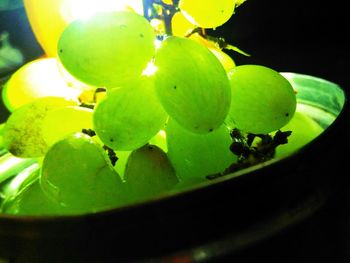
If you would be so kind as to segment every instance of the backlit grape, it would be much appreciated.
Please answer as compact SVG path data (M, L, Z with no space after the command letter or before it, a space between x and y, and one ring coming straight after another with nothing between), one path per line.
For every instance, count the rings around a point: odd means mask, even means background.
M227 22L234 12L236 1L234 0L201 0L200 2L197 0L180 0L179 4L179 8L186 18L194 24L200 27L207 28L215 28Z
M155 85L158 96L163 106L170 116L176 120L181 125L192 132L199 133L207 133L211 132L220 126L223 122L228 112L231 100L231 90L228 78L225 70L218 59L205 47L198 43L189 39L177 37L168 37L162 44L155 56L155 64L158 69L155 74Z
M48 112L43 120L42 129L42 135L46 144L50 146L59 140L75 132L80 132L84 129L88 130L93 128L92 120L93 110L87 108L76 106L71 106L67 107L62 107Z
M2 92L4 102L7 108L12 111L27 103L31 102L38 98L49 96L56 96L65 98L76 99L81 92L80 90L71 88L69 83L66 82L61 75L58 68L57 61L55 58L42 58L31 61L25 64L14 73L6 84Z
M166 127L168 151L169 158L171 161L175 169L178 176L182 179L186 179L194 177L204 177L207 175L223 172L226 168L237 160L237 158L230 150L230 146L232 142L228 128L223 125L211 133L207 134L196 134L188 131L175 122L173 119L170 119Z
M40 182L42 188L46 195L55 200L64 207L67 212L74 213L91 212L110 208L125 202L122 181L111 165L108 157L99 144L97 144L90 136L80 133L76 133L59 141L50 148L43 161Z
M44 140L42 132L43 126L43 120L50 110L67 106L73 106L77 105L77 102L72 100L68 100L58 97L43 97L26 104L19 108L11 114L6 123L3 133L3 141L5 148L14 155L22 158L31 157L39 157L44 155L48 149L48 145Z
M155 91L153 78L144 76L136 82L131 83L127 86L121 88L117 88L109 90L105 99L100 102L94 110L93 119L94 129L103 143L115 150L121 151L137 149L147 143L164 125L166 121L167 115L157 98Z
M58 55L64 67L74 76L80 80L89 84L100 87L117 87L122 84L139 77L154 54L155 48L154 44L155 38L154 30L147 20L142 16L133 12L123 11L118 12L100 13L88 19L74 21L65 29L60 38L58 45Z
M296 96L290 83L279 73L274 70L264 66L256 65L243 65L235 68L229 72L232 91L232 98L231 105L227 120L228 124L241 130L249 133L262 134L268 133L279 129L288 123L293 116L296 108Z
M164 193L172 188L178 183L178 179L175 173L175 171L165 152L155 145L148 144L132 152L128 159L125 171L125 175L124 179L129 190L134 199L141 200L145 198L154 197Z

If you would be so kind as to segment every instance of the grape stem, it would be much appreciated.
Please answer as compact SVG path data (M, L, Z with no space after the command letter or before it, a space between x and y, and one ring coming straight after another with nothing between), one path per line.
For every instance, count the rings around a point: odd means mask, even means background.
M206 178L211 180L220 177L254 165L264 162L271 159L275 156L275 151L277 146L288 143L288 136L290 136L293 131L285 131L283 132L279 130L272 136L268 134L255 134L249 133L245 136L237 129L233 129L231 132L231 136L233 141L230 147L231 152L238 156L238 161L232 164L226 169L221 173L210 175L209 174ZM256 139L260 140L255 144L254 143Z
M178 9L178 4L179 0L172 0L173 4L170 5L165 3L161 0L154 0L150 1L146 0L143 0L143 5L144 17L148 20L150 21L155 18L163 20L165 24L165 34L168 35L172 35L172 31L171 22L172 17ZM161 11L158 10L161 9Z

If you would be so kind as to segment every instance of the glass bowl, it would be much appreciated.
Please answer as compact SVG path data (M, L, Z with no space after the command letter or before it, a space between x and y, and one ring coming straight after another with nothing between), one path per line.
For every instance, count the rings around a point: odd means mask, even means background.
M305 220L325 205L341 187L347 179L342 170L346 166L346 157L340 151L348 141L349 121L349 108L345 91L335 83L313 76L284 72L283 75L290 81L297 92L298 109L317 121L325 130L322 134L296 152L284 158L275 158L271 160L213 180L192 185L185 189L131 205L93 214L69 216L22 217L11 215L0 215L0 258L14 260L14 262L102 262L119 261L166 262L201 262L214 259L227 254L233 254L251 250L262 241Z

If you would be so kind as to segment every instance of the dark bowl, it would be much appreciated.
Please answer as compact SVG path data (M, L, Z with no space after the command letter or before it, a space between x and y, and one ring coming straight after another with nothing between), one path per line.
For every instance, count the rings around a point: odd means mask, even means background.
M286 158L272 160L211 181L199 184L177 193L170 193L162 197L100 213L74 216L24 217L0 215L0 258L9 259L15 262L150 262L195 262L212 261L225 255L237 255L243 253L251 253L264 241L293 227L306 220L320 209L340 191L347 179L342 169L347 168L346 157L340 150L348 144L349 124L349 107L345 91L337 85L326 80L306 75L290 73L283 73L291 82L297 91L298 105L306 108L309 115L317 120L325 127L325 131L310 143Z

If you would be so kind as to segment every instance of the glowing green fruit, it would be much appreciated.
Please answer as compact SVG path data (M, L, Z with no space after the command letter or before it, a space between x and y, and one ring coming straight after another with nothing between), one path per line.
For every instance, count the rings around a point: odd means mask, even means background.
M230 150L230 146L232 141L228 128L223 125L211 133L207 134L195 134L188 131L182 127L172 119L170 119L166 127L168 151L168 155L175 169L178 176L182 179L186 179L194 177L205 177L205 176L222 172L238 159Z
M132 12L124 11L118 12L100 13L88 19L78 20L73 22L65 29L60 38L58 45L58 55L63 65L73 76L82 81L95 86L110 87L116 87L140 76L153 56L155 49L154 43L155 39L155 34L153 28L143 16Z
M67 106L72 106L77 105L77 102L58 97L43 97L22 106L13 112L8 119L3 131L3 141L5 148L14 155L21 158L34 157L39 157L44 155L48 148L47 144L44 140L42 132L43 126L43 120L48 113L49 112L54 109Z
M87 108L76 106L72 106L68 107L64 107L53 110L48 112L46 116L43 120L43 125L42 132L45 143L50 146L52 145L61 139L75 132L82 132L83 129L92 129L92 117L93 111Z
M51 215L60 214L64 213L64 207L60 206L57 202L55 202L45 195L41 188L38 180L29 185L25 187L16 195L5 200L2 206L2 212L9 214L24 215L28 216L31 215L39 216L46 215Z
M232 91L232 98L231 105L227 120L228 125L235 127L243 131L256 134L265 134L279 129L288 123L293 116L296 109L296 96L290 83L281 74L270 68L258 65L242 65L235 68L229 72Z
M129 157L126 167L125 174L125 181L128 188L133 199L140 200L146 198L155 197L160 195L173 188L178 183L178 179L175 173L175 171L164 151L155 145L146 145L134 151L133 151Z
M228 21L233 14L235 9L236 1L234 0L201 0L200 2L197 0L180 0L179 5L180 10L189 21L196 25L200 27L207 28L215 28L223 24Z
M94 129L103 143L115 150L120 151L134 150L146 144L164 125L166 121L167 115L160 103L155 93L153 79L145 76L127 86L121 88L117 88L109 90L105 99L100 102L94 110L93 119Z
M212 53L209 49L194 41L189 39L177 37L169 37L163 43L155 55L155 64L158 69L155 74L155 84L158 96L163 106L168 113L170 117L174 118L180 125L193 132L198 133L207 133L211 132L220 126L223 122L229 110L231 99L231 90L229 81L225 70L218 59Z
M14 72L6 83L2 92L2 96L5 106L11 111L12 111L27 103L31 102L38 98L50 96L69 98L77 98L81 92L79 89L75 89L70 87L69 83L65 82L59 71L56 58L38 58L23 65Z
M297 111L291 120L288 124L281 128L282 131L292 131L292 134L288 138L288 143L281 145L276 148L276 152L275 157L281 157L286 156L296 151L304 146L310 142L318 136L323 132L323 128L314 120L305 114Z
M59 141L50 148L43 161L40 182L44 192L63 206L68 211L72 213L81 213L98 211L118 206L124 202L124 197L122 181L111 165L106 154L99 144L97 144L90 136L80 133L76 133Z

